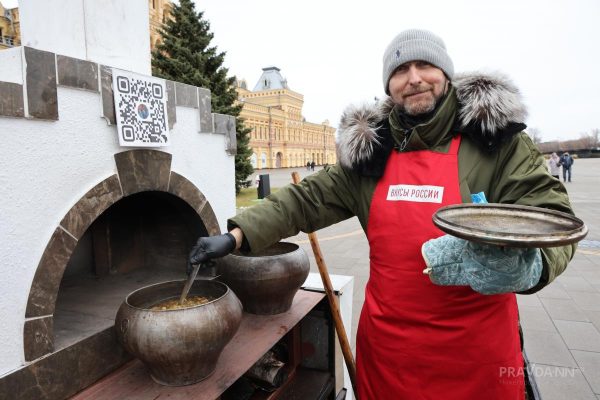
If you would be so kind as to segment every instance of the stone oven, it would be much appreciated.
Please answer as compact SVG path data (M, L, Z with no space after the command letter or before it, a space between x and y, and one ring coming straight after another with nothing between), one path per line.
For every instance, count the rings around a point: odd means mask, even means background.
M112 53L117 67L145 75L149 73L149 45L124 49L123 39L105 27L107 38L91 34L98 26L116 16L146 30L135 34L148 38L147 1L110 2L99 19L93 2L80 0L88 6L80 17L85 35L58 39L58 51L52 51L52 35L34 25L42 9L28 15L34 6L25 2L20 10L24 46L0 52L0 129L3 139L0 181L2 188L0 216L0 321L0 393L15 393L16 398L63 398L76 392L130 359L116 344L112 328L116 311L128 292L151 283L184 277L187 252L197 236L219 234L225 227L226 218L235 213L234 158L236 144L233 117L211 113L209 90L166 80L170 146L157 148L120 147L117 135L112 87ZM61 14L61 0L35 5L54 12L45 21ZM85 41L87 48L83 55L63 41ZM109 40L114 52L92 51L105 48ZM71 23L57 17L54 27ZM127 56L136 61L127 64Z
M139 360L133 360L117 342L113 320L122 301L133 290L153 283L184 278L188 252L198 235L216 235L226 230L226 219L235 213L235 167L236 137L234 117L212 113L210 90L151 77L148 16L148 1L49 0L20 2L20 26L23 46L0 51L0 133L3 141L0 174L0 358L0 397L18 400L114 398L236 398L236 390L244 389L245 375L269 353L279 348L285 367L285 383L267 396L273 399L343 398L344 374L327 301L318 285L308 284L312 291L300 289L289 312L273 315L243 314L241 325L222 355L212 376L195 385L176 388L154 384ZM153 114L151 124L132 131L136 135L150 125L160 148L138 140L137 147L123 146L127 140L123 123L123 91L139 83L160 105L160 124ZM149 113L157 111L153 103L133 104L144 124ZM343 298L338 291L346 322L350 323L352 290ZM203 273L211 277L216 272L208 268Z

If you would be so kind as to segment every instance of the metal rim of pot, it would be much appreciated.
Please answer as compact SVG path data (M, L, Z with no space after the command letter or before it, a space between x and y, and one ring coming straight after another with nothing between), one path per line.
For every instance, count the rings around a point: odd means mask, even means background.
M298 250L301 249L299 245L295 243L289 242L280 241L273 245L266 248L269 249L277 246L284 247L289 247L287 246L293 247L293 250L288 251L281 253L268 255L260 254L267 249L260 251L262 252L255 253L249 252L251 253L243 253L238 250L233 253L229 254L228 257L241 258L269 258L280 257Z

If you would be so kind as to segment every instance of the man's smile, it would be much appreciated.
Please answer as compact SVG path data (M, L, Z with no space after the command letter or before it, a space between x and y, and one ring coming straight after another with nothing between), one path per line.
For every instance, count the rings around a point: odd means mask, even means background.
M421 95L427 94L431 91L428 90L427 91L423 91L412 93L407 94L403 97L406 98L412 98L417 97Z

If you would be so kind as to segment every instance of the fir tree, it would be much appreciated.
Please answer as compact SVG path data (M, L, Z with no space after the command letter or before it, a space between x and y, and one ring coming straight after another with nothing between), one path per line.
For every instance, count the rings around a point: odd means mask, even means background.
M253 154L249 145L249 129L245 127L242 120L238 118L242 108L242 104L236 104L237 94L235 87L236 77L227 77L228 69L222 66L226 52L218 52L216 47L211 47L210 43L214 36L210 29L210 23L203 18L203 12L196 12L193 0L180 0L178 4L172 3L171 16L163 26L161 31L162 41L152 53L152 63L153 75L163 78L209 89L211 90L212 112L236 116L237 146L237 154L235 158L235 183L236 193L239 193L241 185L253 171L249 158Z

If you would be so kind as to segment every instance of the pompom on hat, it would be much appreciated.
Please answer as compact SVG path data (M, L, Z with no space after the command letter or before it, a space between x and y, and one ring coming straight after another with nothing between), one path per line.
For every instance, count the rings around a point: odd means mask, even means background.
M386 48L383 58L383 82L385 93L389 95L388 84L392 73L401 65L407 62L420 60L425 61L441 69L451 81L454 75L454 68L452 60L447 53L445 44L441 38L429 31L417 29L410 29L402 32L396 36Z

